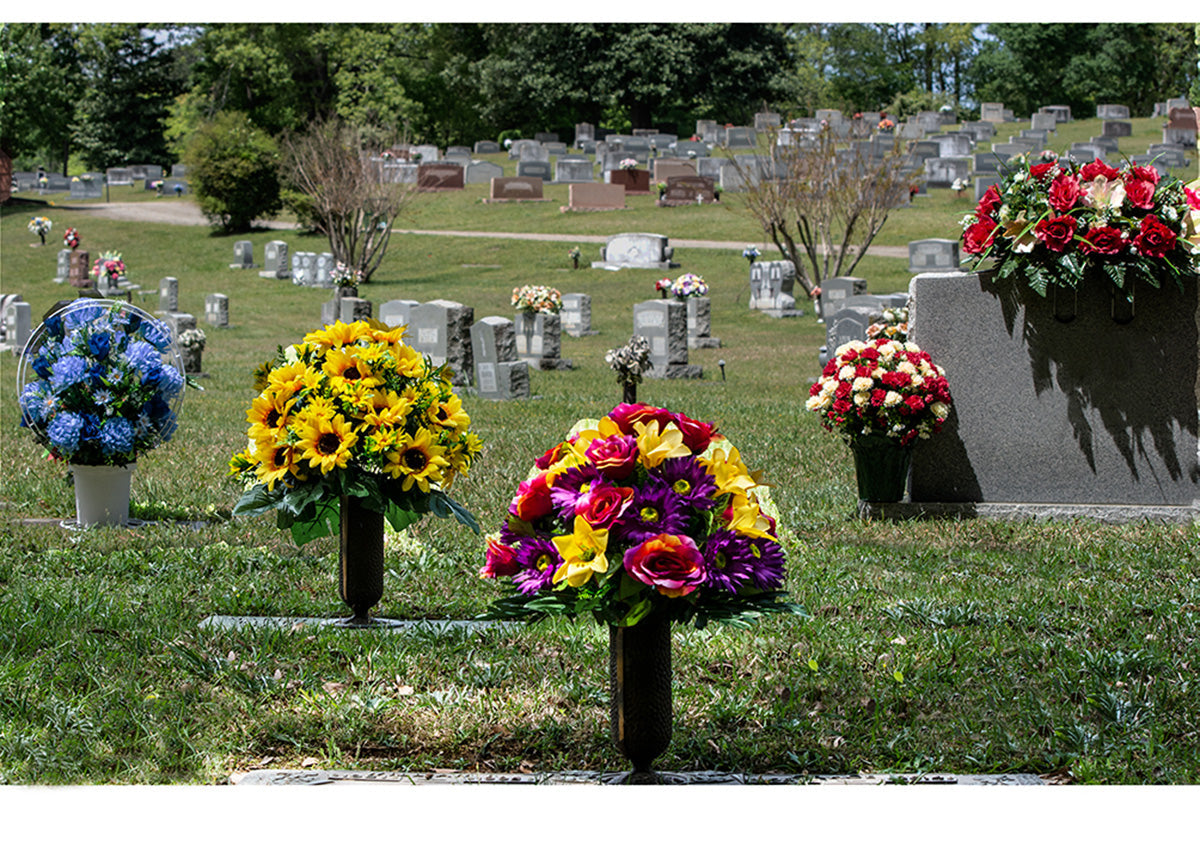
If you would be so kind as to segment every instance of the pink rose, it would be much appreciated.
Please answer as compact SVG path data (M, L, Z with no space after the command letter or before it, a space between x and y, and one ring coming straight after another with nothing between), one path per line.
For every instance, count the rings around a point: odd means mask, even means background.
M501 543L493 537L488 537L484 565L479 572L480 577L488 578L509 577L519 572L521 568L514 549Z
M517 494L510 505L509 512L525 522L531 522L547 515L552 511L552 502L546 474L542 473L529 480L520 482Z
M595 439L588 446L586 456L599 471L607 477L614 480L624 480L635 470L638 453L636 438L631 435L620 435L602 439Z
M630 549L624 554L623 563L625 570L632 578L656 589L659 593L669 597L681 597L694 591L703 581L705 572L702 554L690 537L665 534L659 534Z
M592 488L577 500L575 506L575 516L581 516L594 528L608 528L620 518L632 502L635 492L632 488L607 486L601 485Z
M615 422L622 432L628 435L635 433L634 424L639 423L648 424L655 420L660 421L660 428L673 419L673 414L663 409L641 403L632 404L623 403L615 407L607 416Z

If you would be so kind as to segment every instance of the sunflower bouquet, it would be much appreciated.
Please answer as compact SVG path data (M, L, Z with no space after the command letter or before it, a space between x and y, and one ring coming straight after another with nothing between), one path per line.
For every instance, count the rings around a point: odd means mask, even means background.
M474 517L446 493L457 475L465 474L482 447L458 396L452 392L448 367L438 367L402 341L405 328L388 329L376 321L339 322L306 335L301 343L279 349L276 360L259 368L255 383L261 390L248 411L249 445L230 460L230 471L248 484L233 513L252 516L275 508L279 528L289 528L298 544L337 531L341 497L355 497L366 508L383 514L398 532L427 513L454 518L478 532Z
M520 618L559 613L569 616L590 613L601 623L630 627L657 610L682 623L694 618L697 628L712 620L743 624L768 611L799 611L798 607L781 601L786 562L773 519L762 508L759 473L748 470L738 452L711 425L652 405L623 403L602 419L579 421L567 439L557 444L536 461L529 477L520 484L500 531L488 537L481 577L509 579L517 593L492 604L489 617Z

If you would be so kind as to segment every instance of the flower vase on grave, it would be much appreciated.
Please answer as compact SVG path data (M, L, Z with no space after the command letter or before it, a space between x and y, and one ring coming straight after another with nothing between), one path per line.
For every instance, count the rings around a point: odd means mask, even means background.
M633 626L610 625L610 727L613 744L634 765L630 783L654 783L652 763L669 745L672 733L671 656L671 620L662 610L655 610Z
M371 624L370 609L378 603L383 594L384 550L384 514L366 508L360 498L342 495L340 502L339 577L339 596L351 609L353 615L341 622L346 627L365 627Z
M1119 324L1129 324L1134 318L1134 290L1131 284L1125 288L1119 289L1115 287L1111 288L1112 295L1111 306L1111 317L1113 322Z
M1056 284L1051 288L1052 296L1051 300L1054 318L1059 322L1068 323L1074 320L1077 316L1078 298L1078 289L1067 289Z
M854 459L859 500L874 503L889 503L902 501L906 491L912 456L912 445L902 445L898 439L882 434L873 433L856 437L850 444Z
M124 526L128 524L131 493L131 479L136 463L130 463L124 466L72 464L71 468L76 502L76 522L81 527L102 526Z

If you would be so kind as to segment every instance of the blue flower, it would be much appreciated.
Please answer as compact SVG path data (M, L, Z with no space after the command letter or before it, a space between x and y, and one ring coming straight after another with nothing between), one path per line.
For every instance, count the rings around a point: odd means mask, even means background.
M160 351L166 350L172 342L170 332L165 324L156 320L147 319L142 322L139 331L140 335Z
M45 419L45 413L46 393L44 384L40 382L31 382L26 384L19 399L19 404L22 411L22 423L27 420L35 425L40 425Z
M79 382L83 381L88 375L88 362L80 357L69 355L55 362L52 368L51 384L56 392L60 392Z
M178 394L184 388L184 378L173 365L165 364L161 367L161 377L158 384L160 394L164 397L168 399Z
M93 332L88 336L87 341L88 349L95 358L102 360L108 356L112 342L112 335L108 331L102 330L98 330Z
M101 426L99 438L105 454L127 454L133 451L134 445L134 429L132 424L123 417L117 416L104 421Z
M144 377L150 370L162 366L159 351L149 344L144 342L137 342L130 346L124 356L128 363L133 367Z
M51 353L43 349L38 354L31 363L32 368L40 379L50 379L53 357Z
M52 315L43 322L48 335L54 338L60 338L64 332L64 326L61 316L57 315Z
M74 330L96 319L101 315L103 310L101 305L95 302L77 301L68 306L62 317L65 324L69 329Z
M52 446L60 452L68 455L74 451L78 445L84 422L80 416L72 412L60 412L51 423L47 431L48 437Z

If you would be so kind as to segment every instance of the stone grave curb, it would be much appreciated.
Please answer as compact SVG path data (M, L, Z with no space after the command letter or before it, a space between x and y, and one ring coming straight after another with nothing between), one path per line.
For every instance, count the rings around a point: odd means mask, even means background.
M343 628L347 630L369 630L387 634L409 634L422 631L439 634L461 631L505 630L521 626L521 622L489 620L442 620L432 619L400 620L381 617L373 620L372 625L354 628L343 625L342 617L255 616L211 615L200 621L198 627L205 629L234 630L266 629L296 631L311 628Z
M1200 521L1200 502L1191 506L1168 505L1037 503L965 502L921 502L871 503L858 501L857 514L860 518L899 521L922 519L969 519L1053 521L1077 519L1095 520L1107 524L1125 524L1144 520L1164 524L1192 524Z

